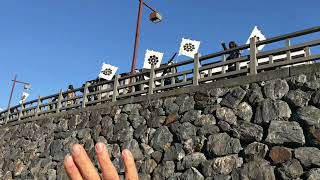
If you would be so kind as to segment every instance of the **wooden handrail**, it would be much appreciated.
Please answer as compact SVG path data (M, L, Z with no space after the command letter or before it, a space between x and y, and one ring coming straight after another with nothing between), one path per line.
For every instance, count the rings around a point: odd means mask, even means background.
M246 73L255 74L260 72L257 70L265 70L269 68L279 67L289 65L320 59L320 54L311 55L310 51L310 47L316 46L320 46L320 39L310 41L294 45L291 45L290 39L313 33L320 32L320 25L312 28L307 29L270 38L262 41L257 41L251 38L251 44L242 45L235 48L222 51L190 59L169 65L162 65L158 68L153 69L126 75L121 77L118 74L116 78L109 81L103 81L91 84L88 83L84 86L76 89L65 91L33 100L24 103L10 108L11 109L0 112L0 122L10 122L24 118L36 116L42 114L51 113L55 113L72 108L83 108L87 105L93 105L98 103L115 101L118 99L129 98L133 96L140 95L151 94L163 90L171 89L177 87L188 86L192 84L195 85L220 78L224 78L230 76L248 74ZM288 46L284 47L258 53L256 47L281 41L286 40ZM250 48L249 55L226 61L226 55L233 51L240 50L244 50ZM156 77L157 73L162 72L166 69L175 69L181 67L181 71ZM201 61L223 56L222 61L203 64L201 67ZM306 51L304 56L291 59L291 53L300 50ZM125 82L133 78L143 77L145 76L149 77L149 80L141 80L132 82L128 84L121 84L121 82ZM272 57L285 54L287 58L273 61ZM260 64L258 59L270 57L269 63ZM111 86L106 89L92 91L92 89L101 87L107 84ZM72 92L79 94L69 99L64 96ZM234 65L235 69L227 72L226 67ZM105 93L112 93L112 97L100 97ZM164 85L165 79L171 79L171 84ZM72 100L76 102L66 107L66 102ZM222 68L215 72L214 76L211 72L216 68ZM187 69L183 68L186 65L192 65L192 68ZM207 73L205 77L201 77L201 73ZM132 87L142 87L139 91ZM27 114L23 114L32 111L33 115ZM97 95L99 98L92 97ZM161 82L161 87L158 83ZM53 101L54 97L57 100ZM248 65L243 63L248 63Z

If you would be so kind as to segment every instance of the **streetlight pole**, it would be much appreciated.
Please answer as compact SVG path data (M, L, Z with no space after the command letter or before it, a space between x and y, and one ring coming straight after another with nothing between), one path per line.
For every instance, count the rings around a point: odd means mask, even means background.
M143 6L143 0L139 0L139 7L137 19L136 28L135 41L134 45L134 49L132 61L131 70L131 74L134 74L135 73L136 65L136 57L139 40L140 28L140 26L141 18Z
M7 109L9 114L9 111L11 103L12 97L14 90L17 80L15 79L17 79L17 75L15 75L14 78L12 88L11 90L9 99Z
M150 15L150 20L155 23L160 22L162 17L160 15L156 10L144 2L144 0L139 0L139 6L137 19L136 28L135 39L133 55L131 67L131 74L133 74L135 73L136 65L136 59L138 47L139 41L140 30L141 18L142 14L143 6L145 6L151 10L152 12Z
M11 103L12 98L16 83L20 83L26 85L26 86L30 86L30 83L19 81L17 79L17 75L15 75L13 81L12 79L13 83L12 88L10 93L9 102L8 100L8 105L7 110L9 115Z

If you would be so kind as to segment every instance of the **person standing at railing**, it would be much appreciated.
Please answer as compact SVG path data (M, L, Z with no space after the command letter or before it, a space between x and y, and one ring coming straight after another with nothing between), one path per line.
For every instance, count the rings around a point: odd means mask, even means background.
M230 51L228 54L230 55L226 58L226 60L230 60L238 58L242 55L241 54L240 50L232 50L234 51ZM237 47L237 43L236 45L235 41L230 41L229 44L229 48L230 50L235 48ZM228 70L230 71L234 71L236 69L234 64L230 64L229 66L228 64ZM226 46L225 42L222 41L221 44L223 48L225 51L229 49Z
M67 97L66 95L67 99L71 99L75 97L75 92L73 92L74 88L73 89L73 85L69 85L68 88ZM72 105L73 103L74 105L74 100L68 100L66 104L68 106Z

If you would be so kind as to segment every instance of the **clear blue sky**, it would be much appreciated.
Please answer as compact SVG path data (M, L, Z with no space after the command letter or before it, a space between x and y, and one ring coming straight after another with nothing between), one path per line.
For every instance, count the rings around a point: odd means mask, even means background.
M66 90L67 84L73 84L78 87L87 80L95 79L102 63L106 62L120 67L119 72L127 72L130 68L132 56L138 0L31 0L26 1L18 0L0 0L0 107L6 108L14 74L18 73L18 80L32 82L31 96L28 100L34 99L39 95L44 96L56 93L62 88ZM208 0L145 0L163 14L163 22L155 25L148 21L149 10L145 8L141 28L141 39L138 54L138 66L142 67L145 50L148 48L165 52L164 60L170 58L178 49L182 37L196 39L201 41L200 51L202 55L221 50L220 41L236 40L240 44L244 44L254 25L258 25L267 37L279 35L319 25L319 14L320 0L247 0L243 1L235 0L224 1ZM18 85L14 94L12 105L16 105L22 93L22 85ZM179 61L187 58L178 57Z

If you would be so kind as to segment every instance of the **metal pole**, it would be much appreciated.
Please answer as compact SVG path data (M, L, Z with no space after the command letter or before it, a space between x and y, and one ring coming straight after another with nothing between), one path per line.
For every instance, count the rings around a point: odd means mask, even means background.
M11 102L14 90L15 86L17 81L16 82L17 76L16 74L13 81L13 83L10 95L7 109L8 111L11 105Z
M136 65L136 56L138 47L139 39L140 30L140 26L142 11L144 3L143 0L139 0L140 4L139 2L139 7L137 19L136 30L135 40L134 47L133 57L132 61L131 70L131 74L134 74L135 73Z

